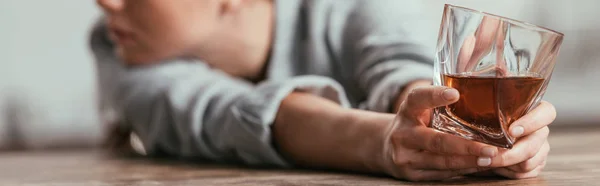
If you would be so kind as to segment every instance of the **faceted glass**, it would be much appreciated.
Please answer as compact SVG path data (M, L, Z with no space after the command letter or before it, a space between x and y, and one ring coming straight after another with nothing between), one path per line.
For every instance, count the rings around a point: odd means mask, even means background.
M469 139L505 148L512 148L515 141L508 133L508 129L511 123L523 116L538 104L542 98L552 74L558 52L563 39L563 34L552 30L519 21L466 8L446 4L444 11L437 46L434 79L434 84L456 88L461 94L459 101L450 105L434 109L431 127L441 131L457 135Z

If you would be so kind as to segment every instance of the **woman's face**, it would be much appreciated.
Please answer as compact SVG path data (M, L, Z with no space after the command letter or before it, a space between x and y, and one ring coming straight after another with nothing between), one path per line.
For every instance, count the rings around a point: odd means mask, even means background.
M190 52L195 50L215 32L218 22L220 11L220 4L219 0L96 0L105 12L107 20L107 24L110 30L110 36L117 45L117 50L120 56L129 64L135 65L152 63L174 57L190 55Z

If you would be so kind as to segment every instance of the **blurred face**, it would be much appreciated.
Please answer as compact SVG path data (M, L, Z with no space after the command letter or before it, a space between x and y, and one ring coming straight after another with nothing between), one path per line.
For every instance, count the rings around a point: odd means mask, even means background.
M117 52L127 63L135 65L152 63L171 58L189 55L215 32L220 14L219 0L97 0L97 2L104 11L106 15L110 32L110 36L117 46Z

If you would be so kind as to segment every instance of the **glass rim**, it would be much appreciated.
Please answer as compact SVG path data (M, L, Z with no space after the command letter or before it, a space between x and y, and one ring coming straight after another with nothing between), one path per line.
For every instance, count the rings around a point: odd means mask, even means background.
M549 33L557 35L564 38L564 34L555 30L551 29L541 26L530 23L529 22L521 21L514 19L490 13L485 12L483 11L477 10L470 8L459 6L451 4L445 4L446 9L447 8L454 8L464 10L470 12L482 14L482 15L487 16L494 17L499 19L502 21L507 21L512 23L516 23L528 27L532 27L536 29L536 30L540 30Z

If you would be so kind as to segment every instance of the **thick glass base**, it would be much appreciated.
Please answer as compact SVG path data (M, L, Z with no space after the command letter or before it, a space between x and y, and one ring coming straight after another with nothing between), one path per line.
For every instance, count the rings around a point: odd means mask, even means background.
M440 131L444 132L465 138L471 140L477 141L483 143L493 145L499 147L510 149L513 147L514 141L503 129L500 134L495 134L491 132L486 131L485 128L478 127L477 129L476 125L466 124L462 124L459 118L454 118L451 113L446 112L446 107L435 108L434 111L431 127Z

